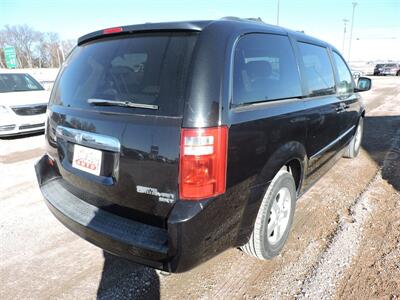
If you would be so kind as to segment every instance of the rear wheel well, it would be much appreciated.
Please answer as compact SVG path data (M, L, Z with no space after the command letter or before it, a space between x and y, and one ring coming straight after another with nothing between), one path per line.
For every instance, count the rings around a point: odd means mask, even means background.
M302 168L301 164L298 159L293 159L286 163L283 167L283 169L285 169L293 176L295 183L297 192L298 191L300 190L301 181L302 177Z

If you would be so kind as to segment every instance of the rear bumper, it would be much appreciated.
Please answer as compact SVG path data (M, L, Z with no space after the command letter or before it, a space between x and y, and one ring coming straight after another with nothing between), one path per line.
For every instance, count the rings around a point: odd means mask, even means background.
M39 185L47 205L56 218L68 228L79 236L109 252L147 266L170 272L184 272L204 261L231 247L237 246L237 231L241 214L228 216L223 197L218 199L211 199L204 201L178 201L171 212L168 221L167 229L157 227L142 223L116 215L92 205L80 199L63 187L62 180L56 164L49 163L49 156L45 155L34 165Z
M62 178L58 174L56 169L49 165L49 157L45 154L35 166L38 181L46 203L50 210L59 221L72 231L86 240L100 247L109 252L126 258L158 269L167 270L168 246L167 244L168 238L166 230L117 216L83 201L64 188L61 183Z
M107 251L126 258L161 269L165 269L164 263L167 258L167 234L165 230L122 218L93 206L79 199L61 187L57 180L52 180L43 186L41 190L49 208L56 218L72 231L94 244L103 248Z

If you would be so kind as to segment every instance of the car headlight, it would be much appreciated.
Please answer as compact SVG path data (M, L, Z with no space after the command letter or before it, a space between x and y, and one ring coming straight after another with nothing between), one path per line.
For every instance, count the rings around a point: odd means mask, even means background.
M4 115L9 113L9 111L6 106L1 106L0 104L0 115Z

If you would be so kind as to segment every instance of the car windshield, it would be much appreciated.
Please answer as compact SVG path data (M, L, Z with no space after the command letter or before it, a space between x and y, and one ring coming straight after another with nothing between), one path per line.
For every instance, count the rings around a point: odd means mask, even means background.
M388 68L395 67L396 67L396 64L386 64L385 67L390 67Z
M34 78L27 74L18 74L8 73L6 74L0 74L0 92L4 93L7 92L11 92L30 91L45 90Z

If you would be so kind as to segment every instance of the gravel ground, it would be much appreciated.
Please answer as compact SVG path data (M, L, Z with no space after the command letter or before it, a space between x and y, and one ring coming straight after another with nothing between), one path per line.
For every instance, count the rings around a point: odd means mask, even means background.
M168 275L113 256L79 238L64 227L51 215L43 201L35 180L33 164L43 152L43 134L0 140L0 281L0 299L40 299L44 298L73 299L111 299L175 299L190 298L213 299L267 299L306 298L310 299L353 298L400 298L400 77L377 77L373 80L374 90L363 94L368 111L366 120L363 148L358 158L353 160L342 159L312 188L298 201L291 235L281 255L270 261L261 261L246 255L235 249L229 250L186 273Z

